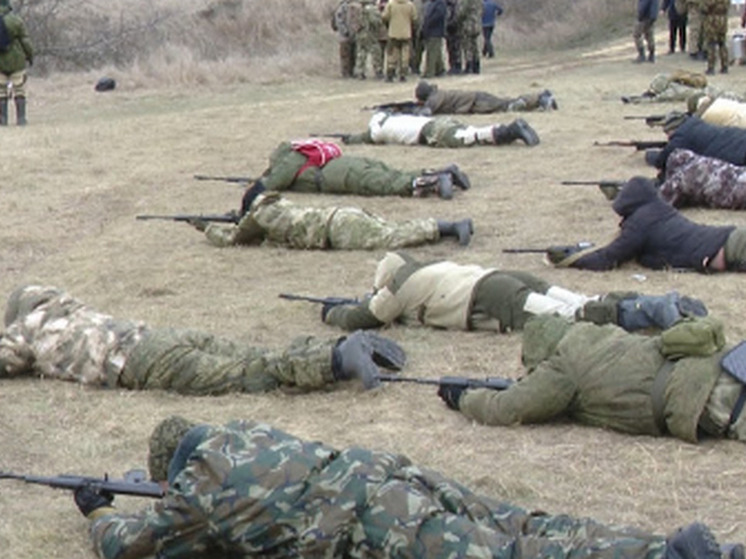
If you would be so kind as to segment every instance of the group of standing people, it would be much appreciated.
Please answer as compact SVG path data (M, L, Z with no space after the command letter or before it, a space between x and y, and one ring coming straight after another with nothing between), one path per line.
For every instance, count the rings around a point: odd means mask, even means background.
M375 77L380 79L405 81L409 73L422 74L427 78L446 74L481 73L480 56L494 57L493 35L497 19L503 12L503 8L493 0L341 0L333 12L331 19L332 29L338 34L341 76L367 79L371 68Z
M688 44L689 55L693 60L707 60L707 74L714 74L718 61L721 73L727 73L730 60L727 46L728 14L730 7L730 0L663 0L661 5L657 0L637 0L637 22L633 36L638 55L634 62L655 62L655 53L654 26L660 11L667 14L669 23L669 54L675 53L677 42L680 52L685 52Z

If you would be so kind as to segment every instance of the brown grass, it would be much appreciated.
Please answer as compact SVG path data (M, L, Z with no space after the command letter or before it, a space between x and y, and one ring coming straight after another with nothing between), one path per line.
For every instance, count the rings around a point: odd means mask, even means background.
M38 282L63 287L102 311L159 325L200 328L256 344L280 347L296 335L338 336L340 332L321 323L315 306L276 299L280 291L325 295L359 295L368 289L379 252L308 252L269 248L212 249L198 232L182 224L134 221L138 213L217 212L237 207L241 193L234 185L193 182L193 173L258 175L276 143L317 130L359 131L369 118L362 105L411 97L413 84L342 81L333 70L324 76L286 80L281 84L249 84L159 87L124 78L115 93L95 94L91 76L67 75L30 80L29 127L10 127L0 132L3 226L0 236L0 295L20 284ZM478 426L447 410L430 387L388 386L366 393L354 386L303 396L282 394L189 398L170 394L106 391L48 380L16 379L3 381L0 396L1 468L38 474L114 474L145 464L146 438L157 421L174 412L208 423L244 417L266 421L297 434L339 446L360 445L400 452L490 494L522 505L640 526L661 533L697 519L709 523L722 540L746 540L746 523L741 512L746 486L741 466L746 447L738 442L707 441L695 446L672 439L635 437L567 424L505 428ZM731 343L746 335L743 277L652 272L632 266L604 274L546 268L538 255L504 255L501 248L592 240L601 244L615 235L617 220L597 188L559 186L562 179L620 179L651 174L640 154L625 148L595 148L592 141L618 138L659 139L661 134L621 115L664 111L674 106L627 109L618 101L621 94L642 92L657 71L703 68L681 56L661 57L656 65L633 66L630 39L554 54L501 55L484 63L483 75L440 80L441 87L478 88L511 95L551 87L560 102L559 112L525 115L543 139L539 146L480 147L455 151L410 147L348 147L346 153L373 156L400 167L431 167L455 160L470 173L474 187L451 201L366 199L291 195L293 199L314 204L358 204L393 219L427 216L452 219L473 216L477 232L471 246L463 250L448 242L411 251L418 256L532 271L569 288L596 294L619 288L661 293L674 289L706 300L712 313L725 319ZM5 481L0 492L0 545L8 558L92 557L84 519L76 511L69 493ZM447 374L518 376L520 337L393 327L385 332L403 344L409 354L408 376L436 377ZM702 222L745 224L742 213L694 210L686 214ZM743 70L735 66L730 74L712 81L743 92ZM508 122L512 115L469 117L475 123ZM120 508L132 511L145 504L141 499L118 498Z

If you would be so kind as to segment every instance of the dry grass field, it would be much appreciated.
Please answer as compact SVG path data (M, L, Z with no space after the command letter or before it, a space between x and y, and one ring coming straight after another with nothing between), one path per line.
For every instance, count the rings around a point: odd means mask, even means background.
M238 207L242 192L234 185L193 181L194 173L256 175L266 167L268 155L278 142L320 131L355 132L367 126L366 104L410 98L415 84L345 81L332 66L327 76L218 87L141 87L123 76L116 92L96 94L91 76L62 76L30 80L29 126L0 129L0 203L3 226L0 232L0 303L16 285L35 282L62 287L100 310L160 326L199 328L258 345L281 347L300 334L336 337L342 333L321 323L317 306L277 299L278 292L353 296L368 291L380 252L303 252L270 247L214 249L200 233L181 223L135 221L139 213L221 212ZM156 392L108 391L61 382L28 378L0 382L0 469L44 475L68 473L117 475L146 463L146 439L156 422L173 413L215 424L239 417L265 421L298 435L340 446L360 445L404 453L417 462L440 470L487 494L533 508L595 517L605 522L637 525L662 534L696 520L708 522L722 541L746 541L744 444L707 440L696 446L671 439L629 436L565 423L498 428L475 425L445 407L430 386L390 385L365 393L355 383L325 392L302 395L283 393L196 398ZM468 249L446 242L410 251L422 259L439 259L532 271L559 285L593 294L622 289L659 294L674 289L703 299L727 325L730 342L746 337L744 278L736 275L709 276L645 270L632 265L604 274L545 267L539 255L504 255L501 249L590 240L602 245L616 234L617 219L597 188L560 186L564 179L619 179L652 174L634 149L593 147L594 140L663 138L661 133L623 115L658 113L676 106L626 107L619 96L643 91L655 74L680 68L704 70L682 55L666 56L661 35L657 64L631 65L634 50L629 39L576 50L535 55L502 55L483 63L482 75L437 80L442 88L476 88L511 95L550 87L559 99L560 111L524 115L541 136L541 145L441 150L422 147L350 146L346 153L376 157L402 168L430 167L456 161L470 174L474 188L447 202L436 199L371 199L288 195L307 204L356 204L395 220L423 216L475 219L476 235ZM85 521L67 492L5 481L0 492L0 547L5 558L92 558ZM384 332L404 345L410 359L404 374L418 377L520 375L520 335L450 332L396 325ZM742 212L691 210L686 214L700 222L746 225ZM734 66L730 75L713 77L714 84L746 92L746 69ZM465 118L473 123L508 122L515 114ZM146 504L142 499L117 498L119 508L132 511Z

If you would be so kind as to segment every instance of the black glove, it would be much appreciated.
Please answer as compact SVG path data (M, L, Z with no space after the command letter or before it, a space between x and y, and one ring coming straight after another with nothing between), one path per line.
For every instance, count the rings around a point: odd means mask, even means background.
M82 514L87 517L96 510L103 507L109 507L113 504L114 496L106 491L98 491L85 484L74 491L74 497L75 503Z
M445 403L450 409L458 411L460 410L459 405L459 400L468 388L466 386L453 384L444 383L440 385L437 394Z

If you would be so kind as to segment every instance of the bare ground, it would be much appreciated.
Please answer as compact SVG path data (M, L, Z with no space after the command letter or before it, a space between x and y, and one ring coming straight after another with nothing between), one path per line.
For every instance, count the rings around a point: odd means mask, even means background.
M369 288L379 252L308 252L271 248L214 249L186 224L134 221L138 213L219 212L238 207L241 191L230 184L194 182L193 173L258 175L264 168L276 143L315 132L363 130L370 115L359 107L377 102L410 98L414 84L346 81L332 77L213 89L145 90L123 85L113 93L94 94L91 82L65 76L30 82L29 126L0 131L0 173L4 227L0 233L0 292L4 297L18 284L36 282L62 287L103 311L157 325L200 328L254 344L281 347L297 335L339 336L341 332L321 324L316 306L277 299L279 291L325 295L360 295ZM746 448L738 442L705 441L696 446L671 439L630 436L567 424L498 428L475 425L445 408L430 387L399 385L366 392L353 385L307 396L281 393L192 398L170 394L107 391L42 379L5 380L0 391L0 469L42 474L116 474L145 464L147 435L158 421L173 413L216 424L237 417L260 419L299 435L339 446L359 445L405 453L419 463L436 468L486 493L524 506L636 525L662 534L698 519L711 525L722 541L746 540L741 498L746 492L742 463ZM704 299L713 314L725 319L731 343L745 337L743 277L735 275L710 276L647 271L632 265L606 274L547 268L538 255L506 255L503 248L592 240L600 244L614 237L618 221L597 188L560 186L563 179L626 179L635 174L653 175L631 148L593 148L593 140L663 138L660 133L622 115L658 113L675 105L628 108L618 100L622 94L642 92L656 72L704 68L681 55L660 56L657 64L630 65L634 50L628 40L588 50L485 60L483 75L439 80L442 88L480 88L507 96L550 87L561 105L558 112L524 115L542 136L540 146L479 147L454 151L412 147L348 147L345 152L376 157L402 168L431 167L455 161L470 173L474 187L451 201L290 196L305 203L359 205L395 220L421 216L475 219L476 237L466 250L448 242L411 251L418 256L532 271L557 284L591 294L624 288L660 294L673 289ZM6 481L0 493L0 545L7 557L92 557L85 527L68 493ZM404 346L410 358L405 374L429 378L448 374L519 376L520 335L448 332L396 326L385 332ZM701 222L744 224L742 213L696 210L686 214ZM712 81L740 92L746 91L743 68ZM469 117L475 123L508 122L514 115ZM120 508L136 511L143 500L118 498Z

